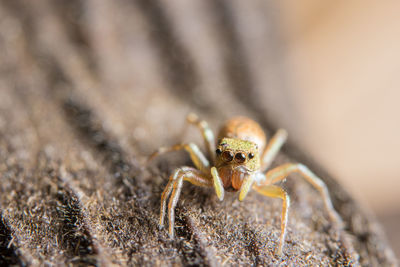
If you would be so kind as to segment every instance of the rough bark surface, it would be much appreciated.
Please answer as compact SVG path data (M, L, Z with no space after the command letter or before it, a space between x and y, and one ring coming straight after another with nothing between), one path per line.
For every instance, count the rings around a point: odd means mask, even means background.
M274 164L292 161L305 163L326 181L335 206L344 220L345 230L338 229L330 223L318 193L295 174L284 183L292 198L287 238L283 258L275 258L274 253L279 238L281 204L279 200L264 198L252 192L241 204L235 195L228 194L223 202L218 201L213 191L185 185L176 213L176 239L170 240L165 229L158 229L160 195L172 170L181 165L190 164L185 153L174 153L160 158L147 168L142 165L146 156L160 146L180 142L185 115L190 111L195 112L208 121L214 130L225 119L238 114L246 115L259 121L269 134L280 123L276 111L282 109L290 110L290 101L279 49L279 38L274 20L274 6L268 1L241 1L129 0L55 1L1 0L0 5L0 241L0 265L43 265L48 264L145 266L188 265L227 266L246 265L335 266L339 265L388 266L396 264L393 254L374 219L365 211L327 174L289 143ZM186 134L186 140L201 142L200 135L193 129Z

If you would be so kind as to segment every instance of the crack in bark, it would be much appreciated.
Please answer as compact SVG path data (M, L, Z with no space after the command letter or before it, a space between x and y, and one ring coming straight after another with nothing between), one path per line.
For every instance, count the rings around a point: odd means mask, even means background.
M21 266L25 266L26 264L21 261L17 254L17 249L13 243L13 238L10 229L6 224L3 217L1 210L0 213L0 217L1 215L0 222L0 265L3 266L17 265Z
M140 194L137 178L131 178L140 175L141 170L138 163L134 159L128 160L123 150L119 145L117 141L104 131L101 121L96 118L91 110L71 98L69 98L63 102L63 107L67 116L67 120L72 127L76 129L80 137L85 141L82 143L89 143L91 147L93 147L96 152L101 153L104 157L104 161L108 166L110 173L114 175L116 187L124 187L124 195L127 197L131 197Z
M90 264L95 265L98 263L97 258L98 253L93 244L93 238L88 230L83 218L82 209L75 193L64 185L56 166L59 165L42 152L39 152L35 171L34 169L33 177L45 177L40 179L46 179L42 181L50 194L54 194L53 198L54 202L55 208L51 217L57 223L53 224L57 229L55 232L60 247L64 249L67 254L72 254L71 263L78 264Z
M86 227L83 217L83 213L76 195L62 186L59 186L59 190L56 197L60 204L57 208L57 212L62 219L63 225L57 235L59 240L62 240L61 246L75 254L70 261L75 264L90 264L94 265L98 264L98 252L93 243L93 239ZM87 257L92 255L96 257Z
M19 194L23 196L22 202L14 205L15 199L10 199L9 208L15 211L7 214L7 219L10 223L10 231L14 232L14 237L17 241L18 250L22 252L22 255L14 254L20 257L19 261L26 257L28 264L38 263L47 260L42 259L36 255L27 251L32 249L32 244L38 245L44 239L48 238L49 242L44 244L50 252L56 245L61 252L57 255L46 255L52 257L65 255L68 262L79 264L97 264L96 260L93 256L97 254L92 245L92 238L85 228L77 201L72 192L65 189L58 177L59 173L52 167L55 163L48 158L42 153L40 153L37 168L31 172L19 171L18 166L9 166L7 179L12 181L14 189L14 198L18 198ZM35 188L41 186L44 192L35 191L26 184L21 183L21 179L16 178L21 175L27 176ZM31 236L29 240L24 236L31 232ZM9 247L13 248L14 244ZM53 238L49 238L51 234Z
M103 247L97 239L97 235L94 227L90 221L90 217L87 211L84 203L82 198L86 195L80 188L74 185L66 171L62 166L59 173L61 173L60 178L65 184L66 189L71 192L78 201L77 204L80 208L80 212L82 215L82 219L92 240L92 245L97 253L98 257L97 261L100 266L107 266L111 265L108 252L105 247Z
M243 234L245 242L247 242L246 247L246 248L250 253L252 257L253 265L256 266L265 265L266 263L261 261L260 256L260 251L257 240L257 235L254 230L249 228L247 224L245 226L244 224Z
M178 208L176 214L176 221L175 225L176 229L176 237L172 242L179 250L183 255L182 259L184 266L209 266L209 261L207 257L203 248L198 241L192 230L193 230L190 226L190 220L188 215L186 215L186 212Z
M195 240L200 251L201 255L205 260L206 265L211 266L218 266L218 261L212 248L211 248L207 246L207 241L197 225L195 223L192 218L188 215L184 215L185 220L190 231Z
M98 252L93 248L92 238L85 226L82 219L81 209L74 194L64 187L54 166L59 164L42 149L34 153L36 160L31 168L27 165L7 165L8 175L2 178L7 188L11 188L14 194L21 194L22 203L14 204L17 199L6 199L7 208L15 211L7 210L7 215L11 228L15 234L14 238L18 241L18 249L22 252L20 262L24 257L28 263L32 264L36 261L47 261L40 256L35 255L36 259L26 250L31 250L30 243L41 243L41 239L49 238L49 241L44 249L50 252L56 244L61 252L58 256L67 255L67 262L78 264L97 264L96 259L92 257ZM42 140L39 130L38 122L33 114L29 112L29 108L35 109L28 97L29 91L24 93L18 88L11 92L18 100L14 99L14 104L18 109L21 117L26 117L31 129L35 132L36 141L41 148L49 140ZM21 147L11 152L7 157L18 159L18 153L25 148ZM2 134L4 139L12 139L12 133L15 129L11 129ZM28 241L25 237L26 233L31 233L33 239ZM27 177L27 183L21 183L21 176ZM36 150L29 142L26 149ZM55 239L50 239L49 235L54 235ZM40 186L43 190L35 191ZM16 247L10 244L9 248ZM0 227L6 231L5 227Z

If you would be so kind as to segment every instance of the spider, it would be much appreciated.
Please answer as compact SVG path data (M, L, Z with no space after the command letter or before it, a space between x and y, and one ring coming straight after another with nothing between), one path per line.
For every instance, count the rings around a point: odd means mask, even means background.
M167 198L170 197L168 205L169 235L173 239L175 216L174 211L182 189L183 181L187 181L197 186L214 187L217 196L222 202L225 191L239 192L239 201L243 201L251 188L266 197L278 198L282 199L281 228L280 240L276 253L280 257L283 250L287 226L290 198L287 192L276 184L284 179L290 174L296 172L301 174L321 195L330 218L334 223L341 224L341 219L334 209L326 186L323 181L312 172L305 165L297 163L287 163L269 170L270 165L287 139L287 132L280 128L268 142L264 132L258 123L246 117L234 117L227 121L221 128L218 135L218 142L215 142L214 135L206 121L200 120L196 114L188 114L186 122L195 125L201 131L207 150L208 160L195 143L179 144L169 147L161 147L149 157L149 161L160 154L172 151L183 150L188 152L195 168L186 166L178 168L173 172L161 196L161 207L159 223L163 228L167 205Z

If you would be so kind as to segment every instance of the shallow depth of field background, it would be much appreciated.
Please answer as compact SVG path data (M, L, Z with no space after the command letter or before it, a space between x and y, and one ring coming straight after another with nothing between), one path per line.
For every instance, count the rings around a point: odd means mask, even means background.
M280 1L277 17L283 25L282 32L287 67L291 70L290 74L293 91L291 97L295 107L297 123L288 125L291 138L295 138L297 143L310 153L354 195L372 209L385 227L386 233L398 257L400 253L400 192L400 95L400 1L340 1L330 2L309 0L296 2Z

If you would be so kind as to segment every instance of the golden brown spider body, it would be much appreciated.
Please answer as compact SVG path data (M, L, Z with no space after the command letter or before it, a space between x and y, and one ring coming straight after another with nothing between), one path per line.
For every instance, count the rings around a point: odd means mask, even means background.
M238 191L242 186L243 181L250 175L259 169L260 165L258 148L256 144L249 141L239 139L227 138L223 138L219 143L216 150L217 155L215 165L225 190L230 191Z
M182 189L183 181L188 181L197 186L213 187L219 199L223 200L225 191L239 192L239 200L242 201L251 189L265 196L282 199L282 211L280 243L277 248L277 253L280 257L282 252L285 238L290 202L289 196L284 189L275 184L283 180L291 173L295 172L299 173L313 186L320 192L326 208L332 221L340 225L341 220L334 209L330 199L328 191L323 181L302 164L288 163L268 170L271 163L286 140L287 134L285 130L280 129L268 142L264 132L258 123L246 117L235 117L227 121L221 128L219 132L217 142L215 142L213 133L206 122L199 120L195 114L188 114L187 122L196 125L202 133L208 153L208 159L194 143L180 144L167 148L161 148L151 156L149 160L162 153L183 149L189 153L195 167L181 167L174 171L161 197L160 226L164 225L165 212L167 208L167 198L169 197L168 209L169 229L170 236L174 237L174 223L175 219L174 210Z
M245 117L234 117L224 123L219 132L218 137L218 146L216 150L217 157L215 165L222 182L223 186L226 191L238 191L241 187L244 180L249 175L260 168L259 156L259 152L264 149L266 142L266 135L257 122Z
M250 119L245 117L240 116L238 117L234 117L226 121L222 126L218 134L218 140L222 140L224 138L230 138L242 140L249 141L257 145L259 151L263 151L265 147L267 140L266 135L260 125L256 122Z

